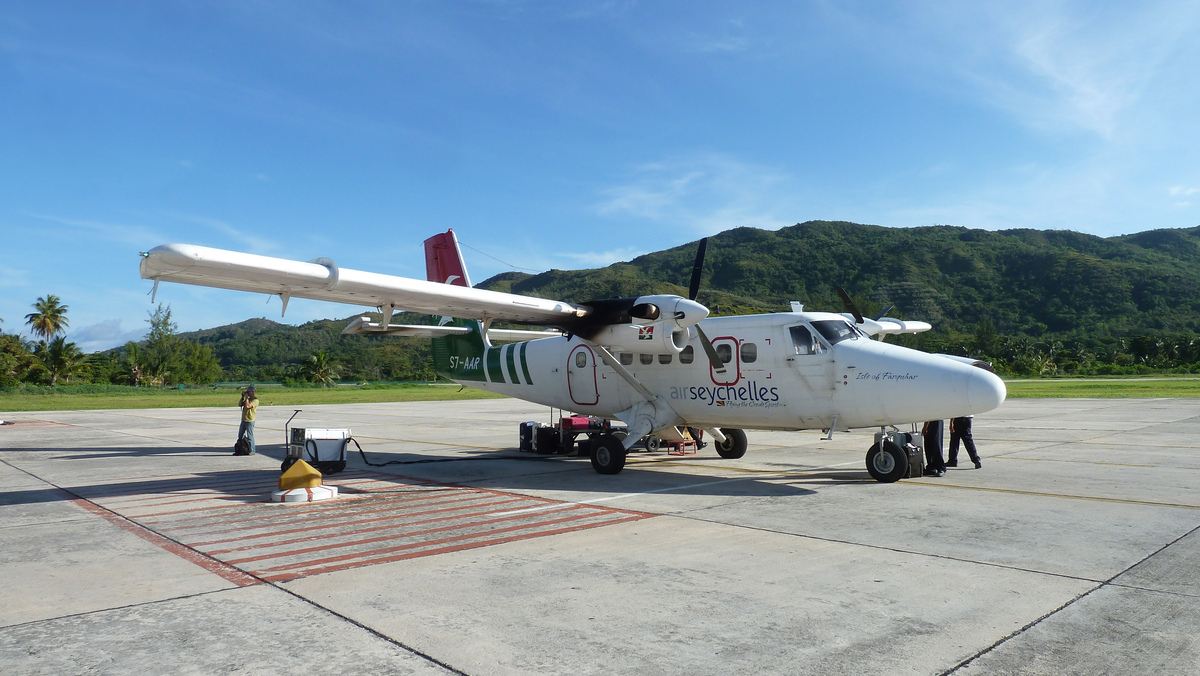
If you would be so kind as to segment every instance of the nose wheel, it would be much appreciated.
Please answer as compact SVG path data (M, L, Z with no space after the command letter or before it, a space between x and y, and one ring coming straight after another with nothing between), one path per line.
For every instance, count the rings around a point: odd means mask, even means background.
M880 482L889 483L896 482L908 472L908 459L902 448L886 438L871 446L866 455L866 468L873 478Z

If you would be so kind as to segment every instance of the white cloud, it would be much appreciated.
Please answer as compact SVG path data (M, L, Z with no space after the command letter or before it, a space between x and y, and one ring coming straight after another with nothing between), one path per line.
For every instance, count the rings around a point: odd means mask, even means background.
M202 226L222 234L237 242L242 246L250 249L252 253L269 254L278 250L279 246L275 241L253 235L253 229L246 227L240 227L219 219L197 215L174 213L168 214L168 216L177 220Z
M122 328L120 319L110 319L69 332L68 338L77 344L81 350L86 353L101 351L122 345L130 341L137 341L142 339L147 331L143 328L127 330Z
M604 267L620 261L627 261L647 252L631 247L627 247L606 251L574 252L561 252L554 255L572 261L579 266L593 268Z
M778 170L746 163L726 155L709 154L691 158L648 163L635 168L625 182L599 190L603 200L595 206L599 215L611 217L630 217L703 234L744 226L774 229L795 223L793 219L778 213L794 215L793 199L784 195L783 187L788 177Z
M0 287L10 287L27 286L29 283L29 271L13 268L0 263Z
M122 244L144 247L151 242L161 242L165 240L159 232L149 228L116 223L66 218L52 215L26 212L25 215L37 219L83 230L102 240Z

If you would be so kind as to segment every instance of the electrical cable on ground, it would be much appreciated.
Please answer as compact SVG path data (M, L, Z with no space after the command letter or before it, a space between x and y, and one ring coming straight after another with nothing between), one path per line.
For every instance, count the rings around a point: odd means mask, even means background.
M393 460L381 463L371 462L356 439L351 437L347 439L347 444L353 442L357 448L364 462L368 465L374 467L380 467L392 465L424 464L463 461L485 461L508 460L535 460L539 461L550 460L554 456L515 456L452 458L430 458L414 460Z

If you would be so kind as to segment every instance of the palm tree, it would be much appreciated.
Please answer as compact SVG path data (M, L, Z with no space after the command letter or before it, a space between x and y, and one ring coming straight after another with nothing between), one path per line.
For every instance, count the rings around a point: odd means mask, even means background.
M68 306L60 304L60 299L54 295L48 293L46 297L38 297L38 301L31 306L38 312L27 314L26 319L34 334L41 336L42 340L47 342L56 335L63 332L69 325L66 317Z
M69 343L65 341L65 337L60 336L48 344L43 360L45 368L50 376L50 385L55 386L59 378L63 379L65 383L69 383L72 376L83 375L91 369L84 356L75 343Z
M144 373L144 361L139 344L130 340L124 347L124 366L128 373L130 384L136 387L140 386Z
M321 350L313 353L304 363L301 368L303 374L312 382L319 382L328 387L333 387L335 381L340 378L340 367L327 351Z

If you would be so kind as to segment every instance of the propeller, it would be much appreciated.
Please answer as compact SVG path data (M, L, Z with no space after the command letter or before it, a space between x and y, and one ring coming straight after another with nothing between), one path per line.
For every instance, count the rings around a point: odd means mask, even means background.
M698 295L703 269L703 265L707 244L707 238L702 238L699 244L690 282L688 299L694 301ZM695 327L701 344L715 372L719 374L724 374L725 370L724 364L711 342L698 323Z
M846 310L853 315L857 324L863 324L865 319L846 291L840 286L836 286L835 289L841 299Z
M889 305L888 307L881 311L875 316L872 318L874 321L878 321L883 317L895 307L894 305Z

